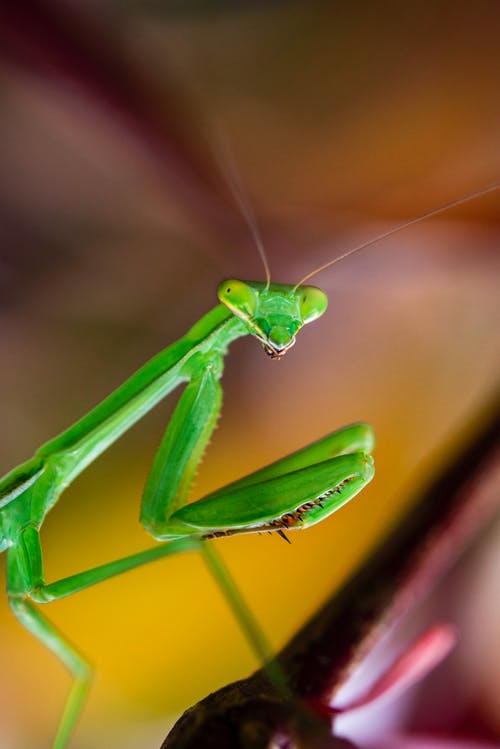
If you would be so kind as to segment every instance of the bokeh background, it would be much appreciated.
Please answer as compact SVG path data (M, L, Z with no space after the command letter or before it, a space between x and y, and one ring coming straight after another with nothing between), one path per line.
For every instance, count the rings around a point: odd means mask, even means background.
M290 282L349 247L415 215L493 182L499 176L498 40L500 13L496 2L372 3L296 2L214 3L125 2L85 3L28 0L0 11L0 396L1 403L0 468L7 470L84 413L157 351L180 336L216 302L215 289L224 276L262 279L262 268L248 230L221 176L220 139L232 152L265 241L274 280ZM499 244L498 195L492 194L417 226L340 264L315 279L331 296L327 315L300 335L296 348L280 363L271 363L252 339L233 344L224 374L224 412L193 489L193 499L344 424L361 419L373 423L378 436L376 481L356 500L324 524L292 537L291 547L276 537L252 536L223 540L217 544L274 647L279 647L354 568L454 444L458 432L494 388L499 358ZM93 690L71 746L87 749L156 747L180 711L218 687L253 670L255 660L200 559L187 555L146 567L43 609L97 666ZM42 528L48 581L147 547L151 543L138 523L141 489L176 398L168 399L75 482ZM494 522L439 597L462 630L461 647L436 682L453 706L451 717L414 707L426 730L451 730L500 740L500 659L499 526ZM3 600L0 612L0 747L49 746L69 684L64 668L17 624Z

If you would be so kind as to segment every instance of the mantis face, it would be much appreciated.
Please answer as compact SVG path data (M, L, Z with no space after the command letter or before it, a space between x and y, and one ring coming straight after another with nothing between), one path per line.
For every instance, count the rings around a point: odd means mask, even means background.
M250 333L260 341L266 353L273 359L280 358L294 345L297 333L306 324L320 317L326 310L328 303L327 295L315 286L304 286L296 287L280 284L266 284L261 282L243 281L235 279L229 279L222 282L218 289L218 299L245 323Z

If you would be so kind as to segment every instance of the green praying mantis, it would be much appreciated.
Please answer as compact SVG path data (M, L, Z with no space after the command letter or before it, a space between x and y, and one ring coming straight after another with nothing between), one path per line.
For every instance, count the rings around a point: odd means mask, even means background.
M226 279L218 288L220 304L199 320L184 336L158 354L101 403L62 434L41 446L33 457L0 479L0 551L7 551L7 592L11 609L20 622L64 663L74 678L53 744L53 749L65 749L88 692L92 667L35 606L68 596L124 572L181 551L201 550L261 661L271 655L258 628L209 540L220 536L267 531L280 533L305 528L325 519L360 492L375 474L371 452L375 441L371 427L362 423L350 425L193 503L186 504L190 485L219 416L222 396L220 381L229 344L243 335L254 335L272 360L282 357L294 344L300 329L321 317L328 305L326 293L304 282L344 258L423 219L498 188L500 182L431 211L351 249L308 274L294 286L271 283L269 270L259 242L267 277L266 283ZM161 442L146 483L141 506L141 523L158 543L150 549L50 583L45 582L39 533L43 522L65 488L93 461L137 421L179 385L186 385Z

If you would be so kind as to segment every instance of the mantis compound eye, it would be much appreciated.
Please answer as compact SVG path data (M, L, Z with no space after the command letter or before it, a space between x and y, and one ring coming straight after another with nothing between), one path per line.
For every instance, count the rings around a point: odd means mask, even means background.
M254 289L242 281L235 279L230 279L222 282L218 288L218 294L219 300L229 308L235 315L246 320L254 316L257 309L257 295Z
M299 298L299 303L302 319L304 324L310 323L322 315L326 311L328 304L328 299L326 294L320 289L314 286L302 286L295 291Z

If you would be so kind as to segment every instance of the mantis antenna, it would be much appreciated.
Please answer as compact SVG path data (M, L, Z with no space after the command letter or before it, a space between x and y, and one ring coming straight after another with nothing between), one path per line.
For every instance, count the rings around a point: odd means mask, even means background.
M266 278L266 289L269 288L271 281L270 269L261 235L258 226L248 195L235 163L234 157L226 139L222 138L220 132L216 132L214 140L216 144L214 149L217 162L228 187L251 233L254 242L262 261Z
M397 226L390 229L383 233L352 248L348 249L338 256L313 270L303 277L294 287L294 291L311 278L338 262L357 252L375 244L403 230L412 225L420 222L428 218L442 213L451 208L462 204L480 196L490 193L500 188L500 180L476 191L451 201L436 208L430 210Z

